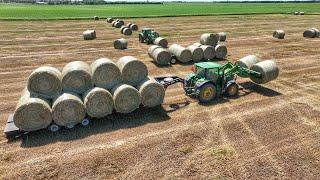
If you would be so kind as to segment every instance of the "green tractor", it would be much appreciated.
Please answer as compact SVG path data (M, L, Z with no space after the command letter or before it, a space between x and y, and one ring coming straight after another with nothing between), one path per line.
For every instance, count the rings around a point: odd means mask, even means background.
M217 63L211 62L202 62L200 63L196 63L193 67L193 73L188 74L185 79L181 78L177 76L159 77L156 78L157 81L164 85L165 89L166 88L171 85L179 82L183 84L186 95L195 97L202 103L206 103L212 101L216 97L220 95L235 96L238 94L239 86L236 82L237 75L241 77L249 77L254 80L255 79L260 79L264 78L262 73L257 71L251 70L229 62L223 65ZM278 76L278 68L275 66L273 70L274 77L271 78L274 79Z
M152 44L153 44L154 40L159 37L159 34L152 29L150 28L143 28L141 33L139 33L139 42L143 43Z

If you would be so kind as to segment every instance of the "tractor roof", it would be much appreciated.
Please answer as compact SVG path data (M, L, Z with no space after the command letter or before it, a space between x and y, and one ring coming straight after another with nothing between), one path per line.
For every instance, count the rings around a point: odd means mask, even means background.
M202 62L198 63L195 63L196 66L203 68L210 68L208 69L215 68L219 68L223 65L217 64L219 63L209 62Z

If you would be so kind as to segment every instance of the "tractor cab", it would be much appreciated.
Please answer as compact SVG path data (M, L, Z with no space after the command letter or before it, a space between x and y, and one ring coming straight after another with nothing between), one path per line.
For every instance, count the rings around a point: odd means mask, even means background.
M151 44L153 43L155 39L159 37L159 34L152 29L150 28L143 28L141 32L140 34L139 32L139 42L144 43Z
M210 62L202 62L200 63L196 63L194 67L195 69L195 71L194 71L197 76L204 78L211 81L215 83L217 83L217 81L220 74L221 76L221 70L220 72L221 65L216 63Z

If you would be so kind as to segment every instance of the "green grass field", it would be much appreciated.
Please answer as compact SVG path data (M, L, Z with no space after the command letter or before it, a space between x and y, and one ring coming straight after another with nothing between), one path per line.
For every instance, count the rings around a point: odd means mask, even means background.
M133 5L125 4L103 5L43 5L21 4L0 4L0 19L8 19L12 20L17 19L83 19L92 17L95 15L104 18L111 16L122 17L143 17L166 16L177 16L200 15L209 15L232 14L258 14L277 13L282 14L291 13L295 11L303 11L309 14L315 14L320 13L320 3L229 3L231 4L223 3L185 3L181 4L173 3L169 3L165 4L137 4Z

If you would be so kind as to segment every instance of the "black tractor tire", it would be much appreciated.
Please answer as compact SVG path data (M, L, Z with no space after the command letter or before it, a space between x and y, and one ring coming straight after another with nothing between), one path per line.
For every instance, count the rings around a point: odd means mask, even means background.
M233 83L229 85L226 90L226 95L231 97L234 96L238 95L239 87L236 83Z
M140 33L139 35L139 42L142 43L144 42L143 37Z
M213 100L217 96L217 92L216 87L215 85L211 83L206 83L208 84L205 84L198 88L197 92L198 100L202 103L207 103Z

